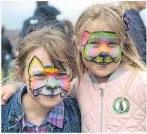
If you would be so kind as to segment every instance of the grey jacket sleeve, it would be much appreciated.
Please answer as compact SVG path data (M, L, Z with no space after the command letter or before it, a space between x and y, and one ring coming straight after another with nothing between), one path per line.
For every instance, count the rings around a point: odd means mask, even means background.
M138 13L131 11L126 12L128 13L131 18L131 23L129 25L129 30L128 32L132 39L134 43L138 50L139 54L140 55L142 59L146 59L146 29L144 25L142 20L141 19L141 18Z

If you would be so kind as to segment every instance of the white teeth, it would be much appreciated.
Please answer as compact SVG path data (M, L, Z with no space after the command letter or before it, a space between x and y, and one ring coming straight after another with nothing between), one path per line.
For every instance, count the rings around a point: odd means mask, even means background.
M107 65L109 63L101 62L103 63L98 63L101 65Z

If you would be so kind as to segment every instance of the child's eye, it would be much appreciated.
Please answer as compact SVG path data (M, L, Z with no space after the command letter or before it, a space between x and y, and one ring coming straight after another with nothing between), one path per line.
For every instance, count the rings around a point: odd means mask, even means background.
M96 44L91 44L91 47L93 48L97 48L101 45L97 42Z
M63 79L67 78L68 74L66 73L59 73L56 75L56 79Z
M88 43L90 44L99 45L100 44L99 41L93 40Z
M109 42L108 45L111 46L116 46L118 44L115 42Z
M47 76L44 74L35 74L34 77L41 78L45 78Z
M97 42L95 41L90 41L90 44L97 44Z

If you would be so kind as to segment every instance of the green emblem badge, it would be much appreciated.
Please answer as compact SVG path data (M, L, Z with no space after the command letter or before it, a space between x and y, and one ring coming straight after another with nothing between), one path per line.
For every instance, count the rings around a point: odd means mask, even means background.
M113 103L113 111L118 114L124 114L128 113L128 112L130 108L130 103L129 102L126 98L120 97L116 99Z

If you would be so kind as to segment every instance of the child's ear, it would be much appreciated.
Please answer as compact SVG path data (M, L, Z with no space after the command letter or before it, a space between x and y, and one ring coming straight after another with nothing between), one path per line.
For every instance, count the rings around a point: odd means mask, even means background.
M86 31L84 31L81 35L81 42L80 40L76 46L77 50L80 52L82 52L82 46L86 45L90 36L90 32Z
M78 51L78 52L82 52L82 47L81 43L78 43L76 46L76 47Z
M82 44L83 45L87 44L88 40L90 36L90 32L86 31L81 34Z
M24 74L22 69L20 67L16 66L15 65L15 70L17 75L19 76L20 80L24 80L23 79Z
M20 76L21 74L21 69L17 66L15 66L15 72L18 73L16 74Z

